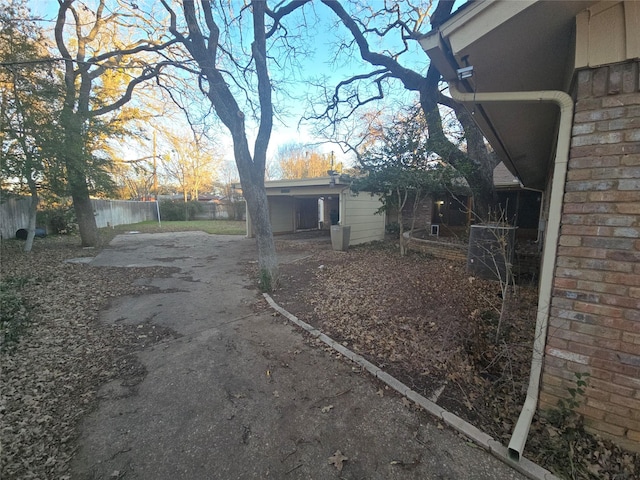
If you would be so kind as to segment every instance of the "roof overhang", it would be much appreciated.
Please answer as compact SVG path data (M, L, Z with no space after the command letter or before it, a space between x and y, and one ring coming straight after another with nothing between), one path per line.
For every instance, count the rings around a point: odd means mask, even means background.
M459 91L472 93L556 90L569 92L574 73L575 37L576 15L597 2L593 0L555 1L525 0L513 1L480 0L466 5L438 28L421 39L422 47L447 81L456 81ZM476 103L465 105L501 159L513 174L527 187L543 189L545 184L554 151L559 111L553 104L512 103ZM474 67L473 77L458 82L457 69L470 65Z
M267 196L294 196L298 197L305 196L315 196L338 195L343 188L350 186L351 180L349 176L335 175L334 177L328 176L312 178L266 181L265 185Z

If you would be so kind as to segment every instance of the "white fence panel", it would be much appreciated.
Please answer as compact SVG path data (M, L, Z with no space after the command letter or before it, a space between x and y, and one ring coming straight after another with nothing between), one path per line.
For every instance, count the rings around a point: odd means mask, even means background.
M0 238L4 239L9 238L15 238L16 231L21 228L28 228L29 217L28 212L29 212L30 198L24 197L19 198L11 198L4 200L0 204Z
M98 228L136 223L151 220L157 220L156 202L149 202L114 200L92 199L95 217ZM28 212L30 199L26 197L20 198L10 198L0 204L0 235L1 239L14 238L17 230L28 227Z
M131 201L115 200L92 199L95 217L98 228L136 223L151 220L157 220L156 202L150 202Z

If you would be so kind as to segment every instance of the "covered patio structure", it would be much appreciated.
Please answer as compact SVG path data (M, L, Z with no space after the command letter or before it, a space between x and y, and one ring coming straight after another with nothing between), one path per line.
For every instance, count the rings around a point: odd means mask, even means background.
M381 205L378 195L363 192L356 194L350 190L351 177L338 175L314 178L277 180L264 182L269 204L269 215L274 235L293 233L312 230L329 230L333 223L351 227L351 245L383 240L385 233L385 214L376 214ZM247 211L247 235L252 238L254 234L251 220Z

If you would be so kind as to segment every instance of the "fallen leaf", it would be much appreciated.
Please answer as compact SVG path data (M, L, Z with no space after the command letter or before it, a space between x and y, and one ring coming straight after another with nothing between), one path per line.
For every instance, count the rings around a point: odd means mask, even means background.
M343 467L343 463L348 460L348 457L344 456L340 450L338 450L328 459L330 464L334 465L339 472L341 472Z
M321 408L321 412L323 413L327 413L331 411L334 407L333 405L329 405Z
M383 397L384 395L384 391L381 389L379 389L376 393L378 396Z

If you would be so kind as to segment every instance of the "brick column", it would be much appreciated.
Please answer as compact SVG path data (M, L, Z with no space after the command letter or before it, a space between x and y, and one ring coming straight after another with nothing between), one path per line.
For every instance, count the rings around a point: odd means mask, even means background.
M640 62L635 61L577 72L576 104L557 261L540 400L542 408L555 407L559 398L568 398L568 388L575 386L575 373L590 373L589 386L580 408L589 429L613 440L625 448L640 451L640 90Z

